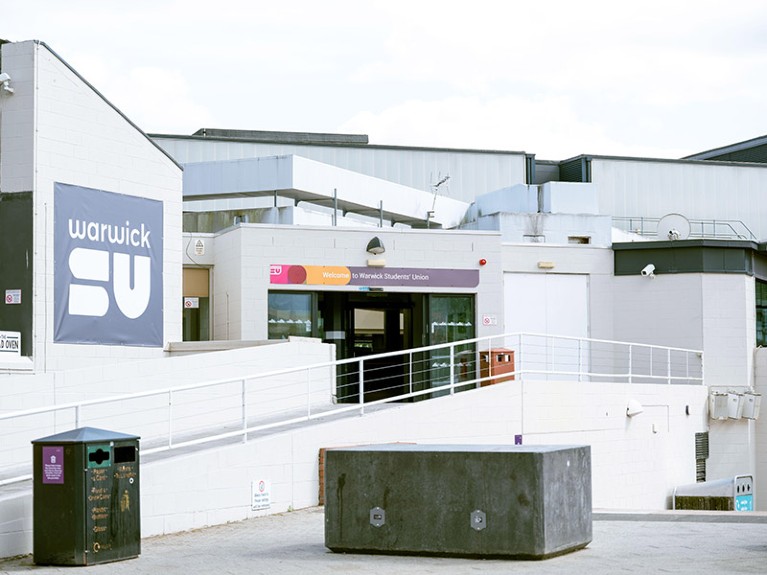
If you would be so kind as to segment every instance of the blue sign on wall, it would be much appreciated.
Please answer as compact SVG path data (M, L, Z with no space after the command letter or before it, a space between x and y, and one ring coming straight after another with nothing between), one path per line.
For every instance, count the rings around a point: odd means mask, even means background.
M54 191L54 342L149 346L163 346L163 203L158 201L64 184L55 183Z
M737 495L735 498L735 511L754 511L753 502L753 497L752 493L747 495Z

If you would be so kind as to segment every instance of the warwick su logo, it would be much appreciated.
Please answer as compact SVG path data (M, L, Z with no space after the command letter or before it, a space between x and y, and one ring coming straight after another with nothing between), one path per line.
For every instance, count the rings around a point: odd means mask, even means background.
M136 319L144 313L149 303L151 291L150 257L116 252L110 254L109 250L78 248L71 250L69 257L69 268L75 279L106 283L110 282L110 263L112 271L114 299L118 307L125 316L131 319ZM113 245L121 245L150 248L149 238L150 232L145 230L143 222L140 229L132 229L128 220L123 228L107 224L68 219L69 236L73 239L87 239L92 242L107 242ZM68 312L72 315L103 317L109 309L109 294L105 286L70 283ZM133 267L133 282L131 282L131 267Z
M162 345L162 206L161 202L62 184L55 184L55 321L55 341L65 342L157 346Z

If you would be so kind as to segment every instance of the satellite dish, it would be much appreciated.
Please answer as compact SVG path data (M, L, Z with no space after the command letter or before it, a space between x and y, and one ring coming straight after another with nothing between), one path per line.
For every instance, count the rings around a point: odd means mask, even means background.
M659 220L657 228L657 235L658 239L675 241L689 238L691 229L690 224L687 218L680 214L672 213L664 216Z

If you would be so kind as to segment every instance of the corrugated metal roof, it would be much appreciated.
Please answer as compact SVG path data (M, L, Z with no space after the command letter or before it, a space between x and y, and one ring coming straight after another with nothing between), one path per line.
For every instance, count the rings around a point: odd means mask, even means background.
M192 135L208 138L217 138L261 142L274 142L300 144L313 144L317 145L330 144L340 144L363 145L368 144L368 135L322 133L265 131L253 130L201 128Z
M755 138L687 156L685 159L705 160L714 159L724 161L767 163L767 135Z
M222 130L203 128L191 135L169 134L162 134L152 133L147 135L151 138L163 139L198 140L213 140L260 143L274 143L307 144L325 146L360 147L384 150L424 151L460 153L514 155L527 155L526 151L476 148L457 148L422 146L412 146L377 144L342 141L344 137L357 137L357 135L342 135L294 132L278 132L235 130ZM303 134L312 135L343 136L336 141L329 140L322 142L311 142L278 138L274 139L264 137L269 133L281 135L290 134L299 135ZM264 136L246 137L214 135L214 132L233 132L250 133ZM367 138L366 134L359 137ZM204 131L208 135L201 135Z

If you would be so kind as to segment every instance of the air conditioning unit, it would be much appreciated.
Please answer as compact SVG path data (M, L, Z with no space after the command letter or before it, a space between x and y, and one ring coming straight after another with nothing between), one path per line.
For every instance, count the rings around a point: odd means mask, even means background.
M716 420L726 420L728 417L728 394L716 391L712 391L709 396L709 418Z
M727 394L727 407L728 405L727 414L728 418L737 420L741 419L743 411L743 394L733 391L729 391Z
M742 405L743 403L742 414L743 418L755 420L758 419L759 415L761 400L761 394L749 391L748 391L743 394Z

